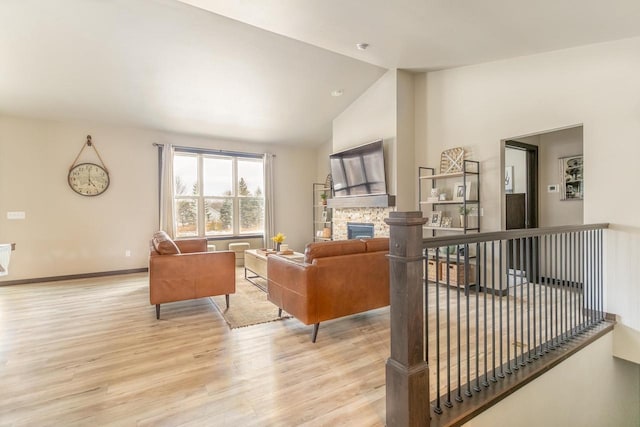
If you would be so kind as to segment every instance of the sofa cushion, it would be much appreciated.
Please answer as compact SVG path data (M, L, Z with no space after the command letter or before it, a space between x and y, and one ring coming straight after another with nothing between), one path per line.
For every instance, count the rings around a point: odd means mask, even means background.
M174 241L170 238L166 232L162 231L157 231L153 236L152 240L154 248L158 253L162 255L179 254L180 251Z
M310 263L315 259L335 256L355 254L358 253L362 253L366 251L366 245L364 241L360 240L340 240L342 241L319 242L306 244L305 253L305 262Z
M381 237L379 238L373 238L364 240L366 247L366 251L368 252L389 251L389 238L385 237Z

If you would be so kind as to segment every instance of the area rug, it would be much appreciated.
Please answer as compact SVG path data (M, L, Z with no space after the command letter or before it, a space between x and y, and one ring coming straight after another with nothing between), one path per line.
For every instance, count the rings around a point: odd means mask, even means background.
M244 277L244 268L238 268L236 271L236 293L230 295L230 308L226 309L225 295L210 297L218 309L231 329L239 328L258 324L280 320L291 316L284 312L282 317L278 317L278 307L272 303L268 301L266 293L248 281ZM266 280L258 278L253 280L266 287Z

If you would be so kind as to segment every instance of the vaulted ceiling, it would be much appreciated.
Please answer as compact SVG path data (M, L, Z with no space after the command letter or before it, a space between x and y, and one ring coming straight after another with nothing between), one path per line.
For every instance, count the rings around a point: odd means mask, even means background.
M391 2L383 0L244 0L0 0L0 114L67 120L88 120L230 139L314 146L331 138L331 121L391 67L420 71L466 65L640 35L640 2L628 0L541 0L535 1L513 0L403 0ZM356 49L356 43L369 43L368 50ZM343 96L330 96L333 90L342 90Z

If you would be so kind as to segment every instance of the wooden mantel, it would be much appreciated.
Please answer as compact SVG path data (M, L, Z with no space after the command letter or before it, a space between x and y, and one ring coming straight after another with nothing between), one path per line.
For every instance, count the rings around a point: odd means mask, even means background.
M396 199L395 195L383 194L381 195L360 196L346 197L337 197L326 200L329 208L354 208L377 207L391 207L395 206Z

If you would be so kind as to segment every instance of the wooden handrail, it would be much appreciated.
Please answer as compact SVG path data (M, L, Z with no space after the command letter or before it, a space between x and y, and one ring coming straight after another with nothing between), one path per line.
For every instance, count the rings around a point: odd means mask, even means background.
M597 224L575 225L511 230L460 235L423 238L423 244L425 248L432 248L453 245L460 245L483 242L524 238L564 233L603 229L609 229L609 223L601 223Z

